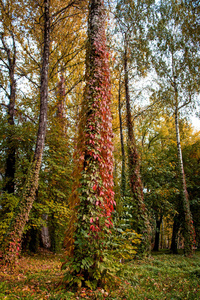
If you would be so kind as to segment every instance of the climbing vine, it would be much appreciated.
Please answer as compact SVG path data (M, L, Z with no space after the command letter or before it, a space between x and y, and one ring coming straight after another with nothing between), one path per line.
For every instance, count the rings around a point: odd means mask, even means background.
M115 205L113 187L113 167L112 120L110 108L111 94L110 89L109 58L109 54L106 47L105 24L105 10L103 0L90 0L89 5L88 38L86 57L86 83L80 117L79 129L79 133L75 155L76 167L74 174L75 181L73 193L71 197L71 208L74 212L66 237L66 244L68 259L64 264L64 268L69 264L71 272L66 274L66 281L72 284L76 283L80 285L84 283L91 287L99 285L102 281L103 276L106 272L103 266L104 257L103 252L106 242L106 236L113 224L111 215Z

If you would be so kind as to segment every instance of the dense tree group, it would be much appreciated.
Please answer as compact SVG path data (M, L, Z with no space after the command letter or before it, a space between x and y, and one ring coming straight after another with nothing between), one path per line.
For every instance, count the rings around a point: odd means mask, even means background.
M83 0L52 1L48 0L1 0L0 5L0 180L0 242L3 261L13 263L21 251L38 251L41 246L57 253L66 248L64 267L67 273L66 281L71 284L87 284L91 289L101 284L109 274L109 259L124 259L140 255L147 255L153 249L158 251L160 247L170 248L175 253L182 247L186 255L191 255L200 242L200 204L199 193L200 171L200 135L192 126L188 116L196 111L199 103L200 65L199 53L200 45L199 34L200 26L198 1L147 1L121 0L117 1Z

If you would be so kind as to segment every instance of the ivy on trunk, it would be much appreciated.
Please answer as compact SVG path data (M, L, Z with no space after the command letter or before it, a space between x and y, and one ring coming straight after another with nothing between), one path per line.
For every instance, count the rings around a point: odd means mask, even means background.
M49 59L50 37L50 17L49 13L50 1L48 0L44 0L44 11L43 15L44 21L44 34L43 38L44 42L43 50L42 65L41 74L40 97L40 111L39 124L37 138L36 147L32 164L31 164L29 172L22 196L20 200L14 216L11 222L8 232L4 238L2 247L3 251L4 260L9 263L13 263L16 259L19 253L21 244L21 240L24 230L25 225L28 220L30 211L32 207L33 203L35 199L35 194L38 187L39 174L41 163L45 140L47 119L48 81Z
M128 156L128 161L129 183L131 193L133 209L132 213L134 221L133 228L138 233L142 235L142 241L139 248L140 253L150 252L150 226L148 218L147 210L144 202L143 187L141 179L140 170L140 160L136 144L133 122L132 121L130 101L128 69L128 40L127 35L125 32L124 67L124 79L125 89L126 111L126 119L128 136L127 140Z
M7 66L6 67L9 77L9 92L7 92L5 88L0 84L0 88L2 88L6 96L9 100L9 104L7 106L7 118L9 127L6 133L7 137L6 157L5 172L5 181L3 189L6 193L13 194L15 190L15 175L16 157L15 159L16 151L16 145L14 142L15 126L14 117L15 113L16 91L16 81L15 77L16 69L16 60L17 54L16 41L16 37L14 31L13 21L12 18L8 18L8 20L4 17L2 21L3 25L7 27L8 33L2 32L0 34L0 38L2 45L1 51L5 54L6 64L5 61L3 67ZM9 4L4 4L2 1L1 5L1 9L5 15L8 8ZM8 39L10 41L8 44Z
M101 0L89 0L89 6L88 29L88 38L86 56L86 83L80 116L79 133L75 158L77 167L74 173L75 182L73 195L71 197L71 208L74 213L71 220L71 224L66 235L66 244L68 260L63 267L70 265L71 273L66 274L66 281L71 284L75 283L79 285L86 284L92 288L102 283L102 269L100 265L104 260L104 250L106 242L106 236L112 226L112 221L111 214L114 208L113 175L113 160L112 129L110 105L111 94L110 90L109 57L106 47L105 24L105 13L104 2Z
M177 153L178 175L178 181L181 199L183 210L183 215L184 219L183 222L184 248L185 254L186 256L190 256L193 254L194 250L195 240L195 236L196 236L191 212L190 207L189 197L188 195L185 176L184 168L182 156L182 152L180 140L179 123L179 118L178 97L178 92L176 84L176 80L174 79L175 104L175 121L176 133L177 149Z

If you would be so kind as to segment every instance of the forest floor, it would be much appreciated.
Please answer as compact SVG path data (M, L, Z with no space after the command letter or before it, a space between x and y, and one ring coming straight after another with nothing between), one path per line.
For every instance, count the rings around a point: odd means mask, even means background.
M134 299L143 300L161 300L168 299L172 300L176 299L185 300L183 299L196 300L200 299L200 252L196 252L193 258L187 258L180 254L174 255L161 252L153 253L151 257L140 260L135 260L127 262L123 264L121 273L119 276L120 280L120 284L107 291L101 288L94 291L88 289L82 288L75 292L70 290L63 289L59 284L63 275L61 269L60 255L56 255L48 252L39 255L25 256L21 257L17 266L13 269L4 267L0 269L0 299L12 300L21 299L25 299L29 300L36 299L43 300L47 299L62 300L78 300L76 299L107 300L115 299L130 300Z

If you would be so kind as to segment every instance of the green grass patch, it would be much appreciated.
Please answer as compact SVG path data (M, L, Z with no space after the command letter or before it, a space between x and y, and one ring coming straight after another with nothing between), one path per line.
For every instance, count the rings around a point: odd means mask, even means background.
M162 299L177 300L182 300L187 299L192 300L196 300L200 299L200 254L198 251L193 258L187 258L182 255L162 254L152 256L144 259L129 261L121 265L122 267L116 279L117 285L113 287L99 288L95 292L85 288L81 288L77 291L66 289L59 285L63 275L61 269L60 256L47 253L42 255L26 256L21 258L18 265L14 268L10 268L2 267L0 271L0 299L14 300L21 299L25 299L30 300L34 299L67 300L86 299L97 300L113 299L130 300L134 299L143 300L158 300Z

